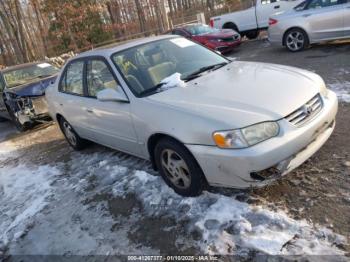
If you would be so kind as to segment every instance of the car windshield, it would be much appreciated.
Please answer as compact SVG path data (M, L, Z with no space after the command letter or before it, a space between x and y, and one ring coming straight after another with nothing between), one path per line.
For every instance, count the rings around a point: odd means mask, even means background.
M213 33L219 32L219 29L213 28L206 25L190 25L185 27L185 29L191 33L193 35L199 35Z
M25 84L32 81L36 79L44 78L52 75L58 72L60 70L59 69L48 63L40 63L38 64L34 64L19 68L20 69L14 69L3 73L4 79L8 88L12 88L21 85Z
M177 73L181 76L181 80L189 81L205 71L212 69L216 66L221 66L226 64L230 61L204 47L184 38L180 37L156 41L130 48L116 53L112 55L112 59L133 92L137 96L143 96L143 94L149 94L151 90L159 86L164 79Z

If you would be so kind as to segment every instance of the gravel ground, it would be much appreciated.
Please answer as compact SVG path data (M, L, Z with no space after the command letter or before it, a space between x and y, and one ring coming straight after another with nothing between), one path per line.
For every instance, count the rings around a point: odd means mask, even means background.
M348 243L350 234L350 139L348 132L350 121L350 104L341 101L334 133L324 147L302 166L295 171L265 188L248 191L239 191L223 189L213 189L198 198L183 199L168 189L146 161L94 144L82 152L74 152L66 143L56 124L41 125L30 131L19 134L6 122L0 124L0 247L0 258L18 254L92 255L129 254L233 254L248 259L261 254L341 254L350 252ZM350 44L320 45L301 53L293 54L279 48L272 48L266 41L253 41L245 43L230 55L240 60L270 62L301 67L319 73L330 87L337 91L342 101L346 101L350 90ZM315 257L314 261L319 261L321 257Z

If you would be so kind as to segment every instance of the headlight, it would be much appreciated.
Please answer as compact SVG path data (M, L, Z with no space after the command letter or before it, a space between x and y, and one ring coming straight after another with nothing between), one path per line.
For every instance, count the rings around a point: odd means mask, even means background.
M268 139L277 136L279 132L279 126L277 122L263 122L258 124L257 124L240 129L231 130L227 131L219 131L213 133L213 138L217 146L221 148L245 148L251 146Z

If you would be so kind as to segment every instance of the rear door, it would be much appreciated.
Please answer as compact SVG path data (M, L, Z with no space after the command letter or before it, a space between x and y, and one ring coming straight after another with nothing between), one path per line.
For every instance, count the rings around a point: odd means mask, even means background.
M88 123L89 127L95 135L93 140L101 144L111 147L136 155L140 155L140 147L137 142L137 136L132 122L132 118L130 112L130 103L113 101L99 101L96 97L98 92L104 89L110 88L125 94L117 79L107 61L102 57L92 57L87 60L86 69L86 82L87 92L86 103L85 103L88 114Z
M72 125L74 129L81 137L86 138L90 138L91 134L88 121L88 117L89 115L85 103L84 79L85 59L77 59L79 60L74 60L67 65L64 70L60 79L59 86L59 94L57 97L58 110L68 122Z
M311 42L316 41L330 40L331 39L342 38L344 34L344 7L343 0L312 0L303 12L302 19L305 19L305 23L309 28L309 35Z

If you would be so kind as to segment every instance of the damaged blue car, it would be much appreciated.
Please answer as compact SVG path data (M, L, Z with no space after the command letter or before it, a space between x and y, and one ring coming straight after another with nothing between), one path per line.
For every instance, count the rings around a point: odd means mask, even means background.
M29 63L6 68L0 71L0 120L7 119L11 120L19 131L24 131L32 126L36 122L46 121L49 117L45 95L46 88L56 79L59 69L53 65L47 62L38 62L36 63Z

